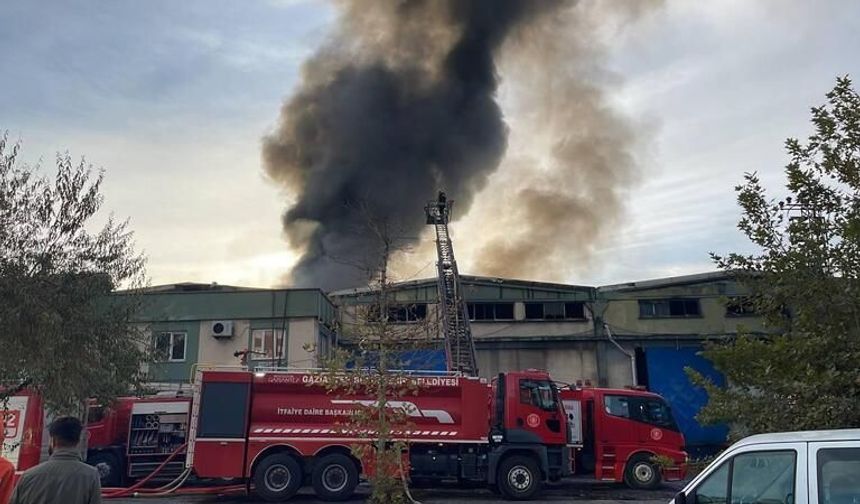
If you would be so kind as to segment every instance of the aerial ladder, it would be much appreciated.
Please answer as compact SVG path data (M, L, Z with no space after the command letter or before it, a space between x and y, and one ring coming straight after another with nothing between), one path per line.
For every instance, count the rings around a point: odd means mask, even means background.
M438 279L437 283L448 370L461 373L467 376L476 376L478 372L476 354L470 326L467 306L462 296L459 276L448 228L452 204L446 197L445 192L440 192L436 201L429 202L425 208L428 225L433 225L436 233Z

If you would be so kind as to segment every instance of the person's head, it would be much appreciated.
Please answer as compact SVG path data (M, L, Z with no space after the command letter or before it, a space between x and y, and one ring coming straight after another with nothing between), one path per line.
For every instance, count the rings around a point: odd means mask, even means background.
M77 418L69 416L56 418L50 425L49 430L52 448L72 448L77 447L80 442L81 435L83 427L81 421Z

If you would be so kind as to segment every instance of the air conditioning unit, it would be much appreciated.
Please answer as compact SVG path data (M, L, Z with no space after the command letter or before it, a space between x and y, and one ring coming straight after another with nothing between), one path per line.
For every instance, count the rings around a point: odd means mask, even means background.
M218 338L229 338L233 336L233 329L234 325L233 321L226 321L223 320L219 321L211 321L211 333L213 337Z

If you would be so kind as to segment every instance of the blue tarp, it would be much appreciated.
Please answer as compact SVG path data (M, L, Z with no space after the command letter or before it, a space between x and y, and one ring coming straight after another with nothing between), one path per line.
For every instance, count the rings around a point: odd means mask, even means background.
M393 359L389 364L388 368L413 371L428 372L443 372L447 370L445 351L441 349L417 349L399 352L389 358ZM376 362L376 356L372 355L365 355L363 362L365 366L373 366ZM348 367L353 367L354 363L349 363Z
M726 439L728 431L727 426L703 426L694 418L707 400L707 394L703 389L693 386L684 371L684 367L691 367L721 386L724 382L723 376L715 370L709 361L696 353L702 349L698 347L670 348L657 347L650 347L645 349L649 389L663 396L670 404L677 422L685 437L688 447L702 447L722 445Z

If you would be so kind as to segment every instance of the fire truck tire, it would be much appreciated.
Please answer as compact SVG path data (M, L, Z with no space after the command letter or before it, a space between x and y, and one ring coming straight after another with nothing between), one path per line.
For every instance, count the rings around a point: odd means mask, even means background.
M358 470L354 461L347 456L339 453L334 453L323 457L316 461L312 474L312 484L317 497L326 501L338 501L345 500L352 496L358 483Z
M271 502L280 502L288 499L296 493L302 485L302 470L295 458L285 453L277 453L265 457L256 468L253 477L256 493L265 500Z
M641 453L630 458L626 466L624 476L625 483L630 487L636 489L655 489L661 482L661 471L659 466L651 461L651 456L647 454Z
M542 477L538 464L532 457L517 455L513 455L504 459L499 466L497 482L501 495L510 500L529 500L540 491L542 484Z
M114 454L108 451L92 453L87 456L87 463L95 468L99 474L102 487L121 487L123 482L122 465L120 459Z

